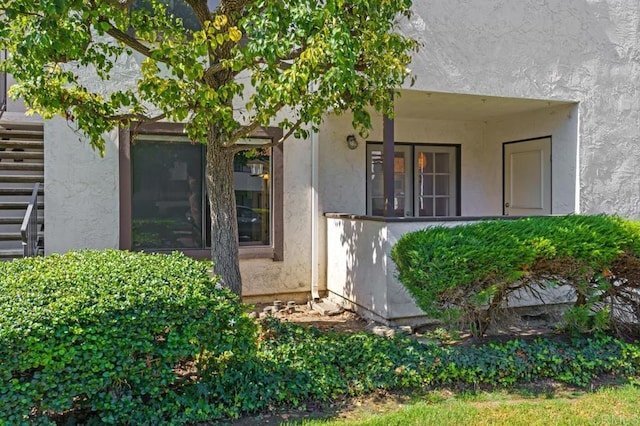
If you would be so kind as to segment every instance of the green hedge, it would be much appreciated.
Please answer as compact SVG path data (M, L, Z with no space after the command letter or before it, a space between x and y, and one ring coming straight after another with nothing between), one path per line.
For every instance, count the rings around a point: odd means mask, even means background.
M427 314L442 318L465 316L474 321L488 309L498 308L517 285L528 286L541 282L573 285L578 299L578 305L584 307L582 314L574 312L576 321L586 320L593 307L605 301L601 296L609 296L612 290L619 293L612 296L636 300L633 291L638 288L640 241L640 223L619 218L601 215L591 216L572 215L561 217L535 217L517 220L494 220L450 228L435 227L404 235L392 250L392 257L398 268L400 280L414 297L417 303ZM612 311L603 309L603 322Z
M66 410L82 415L98 416L103 422L143 424L195 420L216 415L216 407L211 407L197 389L203 375L211 376L256 355L256 326L244 313L244 308L230 292L216 288L217 279L210 275L210 264L192 260L178 254L167 256L110 250L77 252L0 263L0 413L9 424L27 421L45 422ZM199 404L206 408L198 411Z

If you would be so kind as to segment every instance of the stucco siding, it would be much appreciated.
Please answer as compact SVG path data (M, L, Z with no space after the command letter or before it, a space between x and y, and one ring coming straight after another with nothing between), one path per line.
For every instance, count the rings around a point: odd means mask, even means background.
M310 185L311 149L309 140L292 140L287 142L284 149L284 262L275 262L269 259L262 259L242 260L240 264L243 281L243 295L252 300L261 300L259 295L267 295L266 300L276 298L276 294L283 293L288 294L299 301L306 301L306 293L310 293L311 273L311 209L310 198L311 190Z
M580 165L580 210L584 213L617 213L627 217L640 218L640 173L636 173L640 158L638 127L640 123L640 25L640 6L637 0L586 1L582 0L519 1L499 0L468 1L455 0L437 0L426 2L414 2L414 16L404 31L422 41L425 45L415 56L411 68L418 77L415 88L419 90L542 99L579 101Z
M119 244L119 194L117 132L113 131L106 136L106 153L104 158L90 148L89 143L73 131L64 119L56 118L44 122L45 172L45 253L61 253L74 249L90 249L117 248Z

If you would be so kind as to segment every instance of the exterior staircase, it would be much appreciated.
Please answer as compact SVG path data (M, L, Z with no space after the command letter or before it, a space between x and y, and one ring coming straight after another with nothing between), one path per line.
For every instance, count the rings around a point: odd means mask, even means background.
M44 224L43 204L44 184L44 165L43 124L35 122L10 122L0 119L0 261L24 256L23 233L31 235L31 239L37 243L36 255L44 246L43 236ZM36 202L31 210L35 210L36 216L31 218L32 225L37 222L36 229L21 230L36 183L40 184Z

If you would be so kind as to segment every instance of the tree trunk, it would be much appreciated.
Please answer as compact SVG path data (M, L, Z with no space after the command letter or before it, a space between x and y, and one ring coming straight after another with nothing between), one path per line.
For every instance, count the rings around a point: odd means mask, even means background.
M238 247L238 232L233 170L234 158L234 153L230 150L220 146L215 140L210 140L207 146L206 165L206 178L211 214L211 241L212 259L214 263L214 272L221 276L224 286L230 289L241 297L242 291L242 284L239 266Z

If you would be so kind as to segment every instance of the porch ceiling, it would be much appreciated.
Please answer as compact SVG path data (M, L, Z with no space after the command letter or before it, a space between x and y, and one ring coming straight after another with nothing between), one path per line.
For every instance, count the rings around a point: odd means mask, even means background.
M400 118L419 119L453 120L460 121L486 121L500 117L509 115L529 112L546 108L551 108L563 105L573 104L576 102L517 98L512 98L459 94L406 90L401 90L401 96L396 97L395 103L396 117Z

